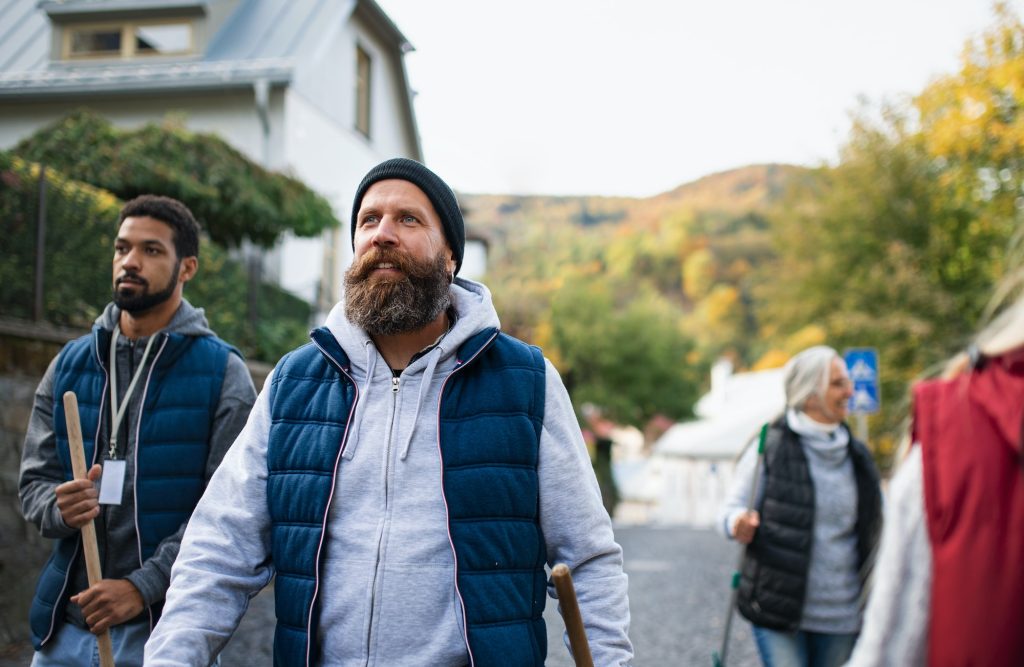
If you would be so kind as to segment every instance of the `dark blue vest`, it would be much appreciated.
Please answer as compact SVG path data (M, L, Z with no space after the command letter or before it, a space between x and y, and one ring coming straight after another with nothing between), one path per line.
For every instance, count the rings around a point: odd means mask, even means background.
M135 479L134 488L139 544L142 560L149 558L163 539L175 533L190 516L203 491L209 438L223 383L228 353L238 351L214 336L198 337L161 333L154 345L152 370L144 375L135 391L144 398L134 459ZM53 420L57 451L67 480L73 479L63 401L65 391L74 391L77 395L87 467L98 460L97 450L109 430L108 367L110 332L95 326L92 334L70 342L59 355L54 375ZM30 626L37 651L63 622L68 596L68 574L78 554L81 539L76 535L56 541L53 553L41 573L30 611Z
M545 399L545 363L539 350L492 329L477 333L458 350L458 365L443 386L438 426L443 468L443 491L448 509L447 521L457 564L456 591L462 602L468 631L468 647L475 666L543 665L546 654L546 630L542 615L546 600L545 543L540 529L538 463ZM274 652L275 665L306 665L315 661L320 547L325 531L331 494L355 405L357 391L349 373L349 360L326 328L312 332L313 343L288 354L277 366L272 382L267 493L271 518L272 557L276 570L275 594L277 619Z

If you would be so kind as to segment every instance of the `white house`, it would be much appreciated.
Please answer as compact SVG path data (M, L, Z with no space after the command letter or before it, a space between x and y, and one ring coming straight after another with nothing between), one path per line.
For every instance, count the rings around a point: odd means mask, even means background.
M731 362L722 360L712 368L711 390L699 400L694 409L698 419L673 425L655 443L642 475L636 475L623 491L623 512L637 520L707 527L713 524L731 486L735 463L742 450L756 435L763 424L782 412L785 403L782 368L733 374Z
M286 238L268 259L268 277L324 309L335 302L351 253L348 226L352 196L361 176L375 163L394 155L423 160L403 57L412 46L374 0L7 0L0 2L0 149L7 149L32 132L85 105L122 127L134 127L175 114L193 131L216 133L260 165L296 176L329 200L344 226L315 239Z

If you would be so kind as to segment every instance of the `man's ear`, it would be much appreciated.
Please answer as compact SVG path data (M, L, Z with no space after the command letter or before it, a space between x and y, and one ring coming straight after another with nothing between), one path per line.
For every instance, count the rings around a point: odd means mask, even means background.
M194 256L182 258L178 279L181 284L184 284L193 278L198 270L198 258Z
M454 276L457 264L457 262L455 258L454 251L450 251L450 256L447 262L447 271L451 279L450 282L454 281Z

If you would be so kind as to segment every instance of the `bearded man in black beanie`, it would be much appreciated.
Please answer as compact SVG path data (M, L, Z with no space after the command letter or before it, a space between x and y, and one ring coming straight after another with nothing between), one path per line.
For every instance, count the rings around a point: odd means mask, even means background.
M371 168L357 188L352 211L353 262L345 277L345 297L311 335L312 343L286 355L269 376L246 427L192 517L172 579L163 618L146 648L146 665L209 664L233 633L251 597L276 574L275 664L482 665L544 665L547 648L545 622L546 564L567 563L572 570L595 665L628 665L632 659L626 579L622 561L570 400L556 370L538 349L501 333L489 291L480 283L458 277L465 245L464 221L453 190L429 168L412 160L397 157Z

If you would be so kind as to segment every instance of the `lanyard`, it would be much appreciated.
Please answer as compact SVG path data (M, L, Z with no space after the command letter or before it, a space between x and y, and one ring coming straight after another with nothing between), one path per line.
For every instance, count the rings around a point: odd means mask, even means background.
M115 325L112 335L109 358L111 398L111 427L109 445L108 459L117 459L117 435L131 396L144 369L146 361L157 335L150 336L143 353L141 362L125 392L124 399L118 407L117 395L116 346L120 332L119 325Z

